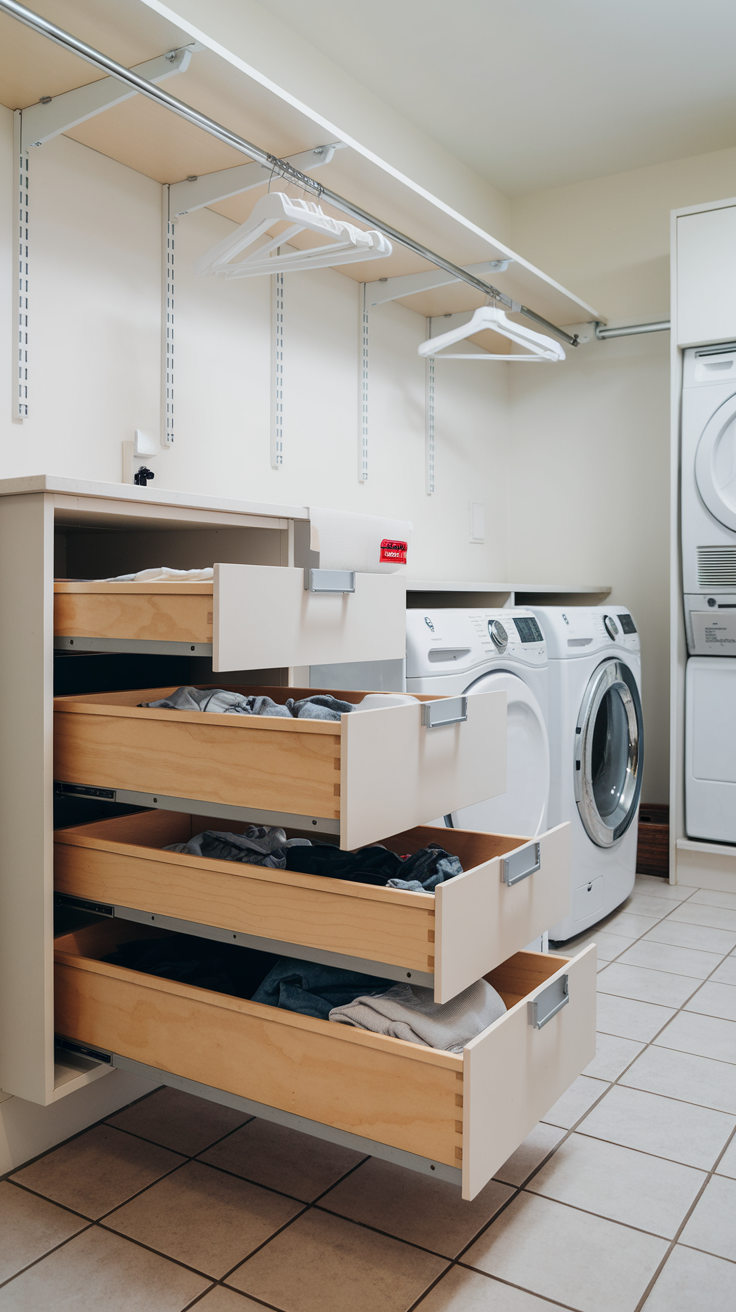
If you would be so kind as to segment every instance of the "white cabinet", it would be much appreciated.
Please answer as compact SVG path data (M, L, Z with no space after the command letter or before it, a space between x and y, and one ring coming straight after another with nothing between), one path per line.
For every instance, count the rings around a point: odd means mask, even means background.
M736 204L677 216L677 340L680 347L736 339Z

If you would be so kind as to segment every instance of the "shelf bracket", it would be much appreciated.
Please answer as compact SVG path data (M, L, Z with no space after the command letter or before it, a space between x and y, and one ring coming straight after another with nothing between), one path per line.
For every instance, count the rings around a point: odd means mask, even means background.
M367 292L367 305L371 307L390 301L406 297L454 283L460 280L438 268L428 272L375 280L366 284ZM509 258L486 261L461 267L467 272L479 278L484 278L492 273L505 272L513 261Z
M265 184L271 172L267 166L254 161L174 183L170 185L171 216L174 218L229 198ZM331 162L336 151L345 148L344 142L332 142L288 157L286 162L299 171L311 171Z
M135 96L137 92L114 77L108 77L53 97L47 97L22 111L22 149L41 146L55 137L76 127L100 113ZM151 82L159 83L177 73L186 71L193 51L203 48L195 42L133 67L131 71Z

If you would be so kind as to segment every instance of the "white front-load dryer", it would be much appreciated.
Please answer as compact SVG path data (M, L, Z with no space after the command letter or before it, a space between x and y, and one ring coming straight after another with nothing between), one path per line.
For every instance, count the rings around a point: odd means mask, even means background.
M407 611L406 689L407 693L454 695L501 690L507 694L507 787L504 793L447 816L449 823L459 828L532 837L547 829L550 778L550 755L547 728L547 659L544 635L530 610L436 609Z
M714 619L721 600L726 606L725 620L733 615L733 598L723 594L736 592L736 343L720 346L695 346L686 351L682 373L682 589L688 599L686 609L693 612L695 597L704 597L700 611L708 622ZM732 655L727 651L716 651L714 643L706 646L705 634L698 635L698 622L689 621L690 652L706 655ZM713 598L709 607L706 596Z
M552 768L550 794L549 825L571 822L571 910L565 920L550 928L550 940L562 942L581 933L609 914L630 895L635 883L638 817L643 761L643 734L640 643L634 620L626 607L610 605L602 608L572 607L533 607L547 641L549 661L549 728Z

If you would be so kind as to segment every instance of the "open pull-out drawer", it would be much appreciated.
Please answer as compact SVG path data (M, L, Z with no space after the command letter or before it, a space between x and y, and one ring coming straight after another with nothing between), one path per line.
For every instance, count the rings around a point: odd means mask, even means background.
M415 893L252 865L164 851L166 845L185 842L206 828L242 832L243 824L155 810L100 821L56 831L54 877L57 897L116 917L169 928L433 988L436 1002L446 1002L567 915L569 900L569 823L533 839L421 826L380 841L401 856L436 843L460 859L465 872L439 885L435 893Z
M60 649L211 656L214 670L265 669L326 663L402 659L405 652L405 579L397 574L376 574L228 563L215 565L213 582L160 581L138 582L55 581L54 644Z
M236 1098L255 1113L396 1161L462 1184L463 1198L472 1199L589 1062L595 1051L596 950L592 946L573 958L521 952L487 976L507 1004L507 1012L456 1055L259 1004L116 966L100 960L122 942L158 933L109 919L56 940L56 1028L59 1035L106 1059L163 1080L173 1076Z
M353 848L495 795L505 790L506 756L506 693L482 693L466 698L420 697L417 702L343 714L338 722L161 709L139 705L167 697L174 689L168 688L57 697L54 704L54 778L68 790L123 802L263 823L287 824L310 832L339 834L341 848ZM264 694L279 702L314 695L315 689L233 687L244 695ZM335 696L358 705L365 693L339 691Z

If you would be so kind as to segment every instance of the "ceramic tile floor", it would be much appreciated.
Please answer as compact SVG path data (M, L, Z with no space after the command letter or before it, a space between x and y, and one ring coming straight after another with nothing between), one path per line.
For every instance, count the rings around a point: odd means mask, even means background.
M161 1088L0 1181L0 1312L185 1312L244 1312L263 1307L292 1312L551 1312L553 1308L596 1312L735 1312L736 1299L736 895L671 887L660 880L639 876L633 897L589 937L599 944L599 1044L594 1061L473 1203L463 1203L452 1187L172 1090Z

